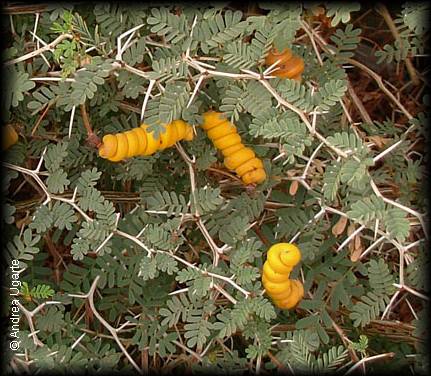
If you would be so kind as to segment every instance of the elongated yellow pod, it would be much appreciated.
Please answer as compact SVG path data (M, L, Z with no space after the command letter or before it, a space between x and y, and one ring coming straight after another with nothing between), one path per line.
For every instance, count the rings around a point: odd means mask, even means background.
M163 150L172 146L178 141L183 140L193 140L193 129L189 124L181 120L176 120L165 126L165 132L160 134L159 137L154 137L153 132L148 132L148 125L142 124L141 126L125 132L114 134L108 134L103 137L102 142L99 148L99 156L114 162L119 161L136 156L146 156L154 154L155 152Z
M223 118L221 113L210 111L203 115L204 122L201 127L204 129L216 148L220 150L225 158L224 163L229 170L234 171L240 176L244 184L262 183L266 178L266 174L261 160L257 158L253 150L243 145L240 137L234 124Z
M2 142L1 149L4 151L8 149L18 141L18 135L14 128L11 124L7 124L6 126L2 127Z
M262 282L267 294L270 296L276 306L283 309L290 309L296 306L303 297L304 293L303 286L301 282L297 280L293 280L289 279L292 269L298 264L301 259L301 253L299 249L296 245L289 243L279 243L272 246L267 253L267 259L264 263L262 277Z

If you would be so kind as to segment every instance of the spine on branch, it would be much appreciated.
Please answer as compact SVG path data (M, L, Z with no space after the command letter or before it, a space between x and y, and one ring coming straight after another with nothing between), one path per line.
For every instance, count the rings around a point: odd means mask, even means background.
M222 117L221 113L211 111L205 113L203 116L204 121L201 127L204 129L216 148L220 150L224 157L224 164L229 170L234 171L240 176L244 184L262 183L266 178L266 174L261 160L257 158L253 150L243 145L240 137L234 124Z
M302 283L298 280L293 280L289 278L292 270L299 262L301 258L301 254L299 248L293 244L289 243L279 243L272 246L268 251L266 260L263 267L262 282L264 287L276 306L282 309L290 309L296 306L303 297L304 291Z
M159 134L159 137L154 137L153 132L148 132L148 125L142 124L141 126L128 131L115 134L108 134L103 137L102 143L99 149L99 156L114 162L120 161L124 159L136 156L148 156L165 149L171 147L177 142L183 140L189 141L193 139L193 129L191 125L181 120L176 120L165 126L165 132Z

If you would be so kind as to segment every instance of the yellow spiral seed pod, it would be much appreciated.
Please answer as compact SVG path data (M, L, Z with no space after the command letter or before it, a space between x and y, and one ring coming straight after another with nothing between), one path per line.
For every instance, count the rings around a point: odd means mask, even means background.
M273 271L284 274L290 273L294 266L300 262L301 256L300 250L294 244L288 243L279 243L274 245L268 250L267 259Z
M289 279L292 269L298 264L301 259L301 253L299 249L296 245L289 243L279 243L272 246L267 253L267 259L264 263L262 277L262 283L267 293L273 301L276 306L283 309L290 309L297 305L302 298L304 293L303 286L301 282L297 280L293 280Z
M176 120L165 126L165 132L160 134L159 137L154 137L154 133L148 131L149 126L145 124L131 130L125 132L114 134L108 134L103 137L102 143L99 149L99 156L114 162L119 161L136 156L147 156L170 147L174 145L177 141L184 140L188 141L193 139L193 130L190 125L181 120Z
M240 176L244 184L258 184L263 182L266 178L266 174L261 160L257 158L253 150L243 145L240 137L234 124L223 118L221 113L210 111L203 115L204 121L201 127L204 129L216 148L220 150L225 158L224 163L229 170L234 171Z
M272 282L267 279L265 275L263 275L262 278L262 282L264 287L268 293L268 294L272 295L276 295L284 293L286 291L290 291L291 285L291 280L287 279L286 281L282 282Z
M278 283L283 282L289 279L290 272L288 273L278 273L273 270L270 265L269 262L265 262L263 268L263 275L267 280L271 282Z
M297 280L292 280L291 288L291 292L290 296L286 299L274 299L274 304L278 307L282 309L290 309L296 306L303 297L304 293L304 291L303 286L301 282Z
M18 135L14 128L11 124L7 124L6 126L2 127L2 143L1 147L3 151L7 150L8 149L18 141Z

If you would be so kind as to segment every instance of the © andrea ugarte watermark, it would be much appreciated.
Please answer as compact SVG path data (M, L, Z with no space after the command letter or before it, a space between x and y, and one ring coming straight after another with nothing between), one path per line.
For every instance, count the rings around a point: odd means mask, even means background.
M11 277L10 294L11 299L10 318L10 331L9 335L11 339L9 346L12 351L16 351L19 349L21 341L19 339L19 327L20 313L18 297L21 288L21 284L19 272L19 260L13 259L10 266L11 270Z

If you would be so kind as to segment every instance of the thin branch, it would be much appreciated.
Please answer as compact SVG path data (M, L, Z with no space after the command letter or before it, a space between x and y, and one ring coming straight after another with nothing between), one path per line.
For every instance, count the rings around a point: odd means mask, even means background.
M101 141L98 137L93 131L90 122L86 108L86 104L85 103L80 105L81 114L83 121L84 127L86 128L87 134L87 139L90 143L96 147L98 147L101 145Z
M318 49L314 38L312 34L307 26L304 21L301 21L301 23L305 32L306 32L311 42L316 55L319 62L320 66L323 66L323 61L321 57L320 53Z
M27 310L18 300L17 304L20 309L24 314L26 318L29 325L30 333L30 335L33 339L34 344L37 346L43 347L45 345L38 339L37 334L40 331L36 331L34 326L33 319L34 315L36 314L47 305L56 304L61 304L61 302L53 301L48 301L41 304L31 311Z
M405 107L401 103L384 84L381 76L374 72L374 71L363 64L353 59L350 58L346 60L348 63L361 69L373 78L379 87L391 100L406 116L410 121L413 117ZM316 39L322 48L329 53L334 54L336 53L333 50L323 38L317 33L305 22L303 22L303 27L308 28L311 33L316 37Z
M228 292L223 289L223 288L216 284L213 284L214 288L217 290L223 295L230 301L234 304L238 303L237 302L237 300L231 296Z
M382 79L381 76L374 72L374 71L363 64L353 59L350 58L346 60L351 64L361 69L370 75L375 81L380 88L405 115L409 120L413 119L413 117L410 113L402 104L392 93L384 84Z
M48 111L54 103L55 102L49 102L47 103L43 112L39 117L34 126L31 132L31 136L33 136L35 132L46 115Z
M228 283L238 290L242 293L243 293L246 298L248 298L250 294L251 293L241 287L233 281L232 277L227 277L210 272L201 270L196 266L188 262L173 254L168 253L168 252L159 251L157 252L165 253L176 259L178 261L189 267L199 271L203 274L212 277L222 280Z
M140 121L143 122L144 120L144 116L147 104L153 87L156 82L156 80L150 80L149 85L146 92L142 106L141 110L141 114Z
M311 124L306 116L304 112L292 105L283 99L266 80L258 80L272 95L280 104L288 108L298 114L301 119L305 124L309 130L311 134L317 138L337 154L346 159L348 156L345 152L329 143L321 134L314 130Z
M305 168L301 176L302 179L305 179L307 175L308 170L311 166L311 164L313 160L316 156L318 152L323 145L323 142L319 144L313 152L309 159Z
M35 22L33 32L32 31L33 36L32 40L33 42L35 38L35 34L37 30L40 14L39 12L36 12L35 18Z
M111 334L114 339L117 343L121 350L136 370L142 375L142 371L127 351L122 343L118 337L116 329L111 326L100 314L97 310L94 304L94 294L96 290L98 281L100 279L100 275L97 275L92 284L88 293L80 296L74 295L74 297L87 299L90 307L93 313L100 322Z
M341 339L345 347L347 348L352 361L354 362L358 362L359 360L355 350L352 346L349 346L352 342L345 334L343 330L338 326L332 318L331 317L331 321L333 328L334 328Z
M383 320L388 313L393 304L394 304L395 300L399 294L400 294L401 290L397 290L394 294L390 300L381 317L381 320Z
M44 52L52 50L56 45L60 43L65 39L73 39L73 35L69 34L63 34L58 37L52 42L43 47L40 48L27 54L15 59L10 60L4 63L5 66L7 66L21 62L42 54Z
M351 240L365 228L365 225L362 225L358 228L344 240L342 244L337 248L336 252L340 252Z
M135 237L127 233L117 229L115 232L118 235L126 238L134 242L142 248L147 251L147 255L148 257L152 255L154 251L152 250L148 247L141 241Z
M372 124L373 122L370 116L364 106L362 102L358 97L350 82L348 82L348 92L350 96L357 108L362 118L365 123Z
M389 28L395 39L399 42L400 48L402 48L403 43L396 26L386 6L382 3L378 3L376 7L377 12L382 16ZM404 60L406 67L412 82L415 86L419 85L420 81L418 77L415 69L408 55Z
M199 88L203 81L204 77L205 76L201 75L200 76L197 83L196 84L192 94L190 98L188 103L187 104L186 108L190 108L189 107L191 104L198 91Z
M44 203L45 204L51 200L51 196L47 189L47 188L38 175L38 174L35 170L31 170L18 166L11 164L7 162L3 162L3 165L7 168L32 176L33 178L43 190L46 196L46 199ZM41 161L43 158L42 156Z
M424 300L429 301L430 299L429 297L425 295L420 293L417 291L406 285L405 285L394 283L393 285L398 288L401 289L403 289L423 299Z
M72 132L73 123L76 109L76 106L73 106L71 112L71 114L69 123L68 134L68 138L70 139Z
M358 260L360 260L366 256L369 252L379 244L387 238L385 236L381 236L380 238L375 241L363 252L361 254L358 258Z
M395 353L393 352L388 352L390 353L386 353L373 356L364 358L362 359L354 365L344 374L345 376L351 373L357 369L357 368L370 361L373 361L377 359L386 358L388 357L391 358L395 356Z
M143 26L145 24L141 24L137 26L132 28L121 34L117 37L117 52L116 59L121 61L122 59L122 55L127 47L128 47L128 44L136 31ZM123 48L122 43L122 39L129 34L130 34L130 36Z
M371 178L370 184L375 194L379 197L385 202L389 204L399 208L416 217L419 221L424 231L425 237L428 238L427 229L423 217L423 215L412 209L401 204L397 202L387 198L381 193L373 180Z
M389 153L401 144L404 141L401 139L395 143L388 148L383 151L379 154L373 158L374 163L381 159L382 158L387 154Z

